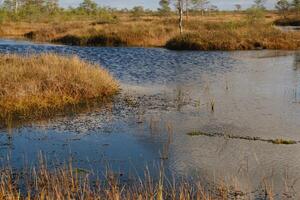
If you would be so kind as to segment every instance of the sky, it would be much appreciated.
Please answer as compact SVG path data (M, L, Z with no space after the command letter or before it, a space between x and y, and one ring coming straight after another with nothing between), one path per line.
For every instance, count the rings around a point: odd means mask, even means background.
M93 0L96 2L100 5L103 6L107 6L115 8L131 8L135 6L142 6L146 8L155 9L157 9L159 0ZM230 9L234 9L234 5L236 4L240 4L243 6L242 7L246 8L252 5L253 4L253 0L210 0L211 4L218 6L219 9L230 10ZM60 4L64 7L70 7L68 6L76 7L83 0L60 0ZM266 4L268 8L274 8L274 2L277 0L267 0L267 4Z

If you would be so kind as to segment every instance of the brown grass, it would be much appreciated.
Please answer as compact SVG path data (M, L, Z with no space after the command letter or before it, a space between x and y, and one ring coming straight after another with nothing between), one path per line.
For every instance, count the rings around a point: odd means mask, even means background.
M197 32L191 31L187 31L185 34L174 37L167 42L166 47L175 50L245 50L268 49L281 49L292 50L300 48L300 33L294 32L283 32L272 25L267 23L258 23L254 24L243 21L235 21L237 22L210 23L198 24L199 29Z
M236 179L233 183L229 184L221 180L216 180L210 185L203 186L200 180L196 177L189 181L184 178L174 178L170 181L163 172L163 168L158 169L159 177L155 178L151 177L149 170L145 169L145 175L142 177L135 177L131 175L130 182L125 182L120 180L118 175L108 170L100 177L91 170L78 168L74 168L71 161L61 165L54 164L55 167L49 168L46 161L41 154L38 164L31 167L20 170L14 170L9 164L5 164L0 169L0 199L19 200L54 200L52 199L63 200L81 199L88 200L98 200L102 199L111 200L161 200L165 199L172 200L218 200L241 199L252 199L254 194L263 197L263 199L272 199L275 195L273 192L273 185L269 183L270 178L265 177L253 192L249 187L245 192L239 185Z
M178 21L177 16L173 14L166 16L145 15L138 17L133 17L128 14L117 14L117 20L104 22L98 19L93 20L89 18L80 20L61 20L31 23L25 22L6 22L0 26L0 35L7 37L21 37L25 36L30 39L36 41L61 43L70 45L91 46L126 46L149 47L166 47L172 49L211 50L237 50L260 49L298 49L300 41L300 32L282 32L273 26L273 22L281 17L274 13L265 13L263 19L260 19L260 23L249 23L250 16L245 13L228 13L214 13L210 15L202 16L198 14L192 14L189 19L184 21L184 35L179 37Z
M76 106L82 104L93 101L101 102L115 94L118 90L118 84L108 72L97 65L87 63L74 56L70 57L65 57L53 54L42 54L38 55L27 56L13 55L0 55L0 126L6 125L12 120L25 120L38 118L53 115L57 112L63 112L68 107Z

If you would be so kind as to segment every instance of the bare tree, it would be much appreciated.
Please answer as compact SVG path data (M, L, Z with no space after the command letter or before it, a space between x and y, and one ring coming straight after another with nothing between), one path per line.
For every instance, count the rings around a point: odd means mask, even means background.
M201 11L202 15L204 15L204 11L206 7L209 3L209 0L191 0L192 4L193 4L194 8Z
M18 12L19 4L20 3L19 0L3 0L2 6L7 10L11 12L15 12L16 13Z
M179 15L179 24L180 34L184 33L183 32L183 14L184 0L176 0L178 1L177 3L177 7Z

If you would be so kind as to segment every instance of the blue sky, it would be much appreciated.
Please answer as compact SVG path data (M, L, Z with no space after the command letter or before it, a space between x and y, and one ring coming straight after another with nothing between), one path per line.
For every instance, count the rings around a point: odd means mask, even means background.
M134 6L143 6L146 8L156 9L158 6L158 1L160 0L95 0L98 4L104 6L108 6L118 8L131 8ZM248 7L252 4L253 0L210 0L211 3L218 6L221 9L233 9L235 4L240 4L244 7ZM72 6L72 7L76 7L82 0L60 0L60 4L65 7ZM274 7L274 2L277 0L267 0L267 5L270 9Z

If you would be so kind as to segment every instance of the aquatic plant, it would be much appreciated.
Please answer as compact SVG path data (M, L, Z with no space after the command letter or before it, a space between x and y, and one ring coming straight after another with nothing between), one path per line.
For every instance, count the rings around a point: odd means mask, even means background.
M187 133L187 135L191 136L195 136L208 135L206 133L199 131L194 131Z
M259 141L266 142L274 144L286 144L284 145L298 144L298 142L294 140L280 139L265 139L260 137L254 136L255 137L249 136L243 136L230 134L222 133L211 133L199 131L193 131L188 133L187 134L187 135L192 136L199 136L216 137L222 137L232 139L236 139L252 141Z
M8 125L12 120L27 120L41 118L55 115L61 112L65 112L77 106L83 106L89 103L97 103L101 104L118 92L119 88L118 82L104 69L95 64L91 64L81 60L75 56L69 56L65 57L54 54L42 54L38 55L23 56L19 55L0 55L0 126Z
M271 141L273 142L271 143L276 144L287 144L285 145L293 144L297 144L297 142L293 140L278 139L276 139Z

